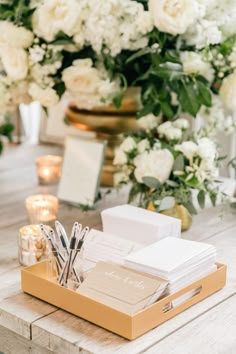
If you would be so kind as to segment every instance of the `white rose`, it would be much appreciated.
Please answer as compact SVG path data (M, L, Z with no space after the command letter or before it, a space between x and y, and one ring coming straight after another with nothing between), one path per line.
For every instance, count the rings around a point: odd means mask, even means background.
M153 150L148 152L146 151L141 155L138 156L134 161L136 168L134 173L136 178L139 183L143 183L143 177L153 177L157 179L161 183L165 183L168 179L170 175L173 166L174 160L173 156L168 149L162 150Z
M39 86L35 83L31 83L29 87L29 91L28 91L30 95L34 101L38 101L43 105L41 106L47 107L55 105L59 100L59 98L55 90L51 88L46 88L44 89Z
M148 131L154 129L158 126L158 124L160 121L160 117L155 116L155 115L151 113L147 115L142 117L143 118L138 119L137 122L141 128Z
M62 78L68 90L73 93L81 92L86 93L93 93L98 90L100 83L99 73L98 70L92 67L93 64L91 59L83 59L79 60L73 61L73 65L65 69L62 74Z
M235 110L236 108L236 72L235 72L224 79L220 90L220 96L226 108L230 110Z
M127 183L129 180L129 178L127 174L123 172L118 172L114 174L114 185L116 186L118 186L122 183Z
M120 149L125 152L130 152L135 149L137 145L135 141L132 137L127 137L122 143L120 146Z
M144 152L145 151L150 149L150 144L148 140L149 139L144 139L140 141L137 145L137 149L140 154Z
M180 140L182 137L182 130L178 128L175 128L172 123L168 121L160 125L157 130L160 135L165 137L168 140Z
M214 70L211 65L211 64L203 60L203 59L200 54L199 54L195 52L191 52L185 51L186 52L181 52L180 58L183 65L183 69L185 74L189 75L195 73L201 75L206 78L209 82L212 82L214 78Z
M83 20L82 15L81 7L79 1L73 0L44 0L42 4L38 6L32 17L32 22L34 31L39 37L43 38L47 41L54 41L56 34L60 31L64 32L67 36L72 36L80 29L82 20Z
M183 130L187 130L189 128L189 124L188 120L184 119L185 118L180 118L173 122L173 126L176 128Z
M115 157L113 163L115 165L122 165L126 164L128 160L127 161L127 156L125 152L119 148L115 151Z
M0 55L4 69L6 72L9 78L13 80L20 80L24 79L27 75L28 71L28 58L27 54L25 50L21 48L3 47L2 47L0 51Z
M190 159L197 154L198 150L198 145L191 141L186 141L179 145L176 145L174 150L182 152L184 156L188 159Z
M196 15L196 4L195 0L149 0L149 9L154 19L154 23L158 30L169 33L173 35L181 34L185 33L188 27L194 22Z
M202 138L198 140L198 155L204 160L208 160L208 162L213 162L216 157L216 146L214 142L208 138Z
M0 21L0 46L8 46L16 48L27 48L32 44L34 36L32 32L28 30L23 27L19 27L8 21Z

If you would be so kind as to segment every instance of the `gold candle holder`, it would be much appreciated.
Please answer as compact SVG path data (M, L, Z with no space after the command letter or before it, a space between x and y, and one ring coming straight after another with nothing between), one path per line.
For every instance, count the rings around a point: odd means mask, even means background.
M20 264L24 266L28 266L36 263L44 259L48 258L50 253L47 239L42 235L39 225L28 225L20 228L18 235L18 259ZM50 230L49 226L45 226Z
M58 183L61 175L61 170L62 158L61 156L49 155L45 155L47 156L42 156L36 159L37 172L38 176L39 184L44 185L54 184Z
M48 194L41 195L39 194L40 195L35 195L31 196L26 199L25 204L30 224L48 224L50 225L56 220L58 211L58 198L52 195Z

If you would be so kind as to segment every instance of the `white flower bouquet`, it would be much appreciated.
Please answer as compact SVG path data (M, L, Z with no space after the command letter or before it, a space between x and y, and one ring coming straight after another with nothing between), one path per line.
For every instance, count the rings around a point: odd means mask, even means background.
M223 108L228 110L227 130L234 125L230 111L235 108L236 74L236 47L235 42L236 0L228 0L220 3L216 0L160 0L37 0L2 0L0 4L0 112L10 111L19 103L37 100L45 107L53 106L65 92L79 108L88 109L113 102L118 108L127 88L136 85L141 87L141 104L138 119L150 113L170 119L177 119L182 112L188 113L192 116L210 116L209 112L215 101L212 97L220 92L224 104Z
M154 127L152 124L152 129L133 134L127 137L116 152L114 163L121 169L115 176L115 182L118 187L128 183L132 185L129 197L129 202L138 199L139 205L146 208L150 207L159 211L170 209L177 205L183 205L192 214L196 214L196 209L192 201L192 193L193 189L198 191L197 197L200 207L204 207L207 193L215 206L218 190L217 180L218 174L218 164L220 159L216 144L212 140L207 137L200 136L199 133L191 136L187 133L189 126L188 120L180 118L172 122L168 121ZM150 116L146 119L150 120Z

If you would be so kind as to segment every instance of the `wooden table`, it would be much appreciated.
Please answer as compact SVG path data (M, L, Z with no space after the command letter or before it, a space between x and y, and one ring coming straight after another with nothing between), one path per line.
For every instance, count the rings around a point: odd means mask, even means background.
M17 233L19 228L27 223L24 200L29 195L40 192L57 192L55 187L38 187L34 161L35 157L48 153L61 153L60 148L44 146L26 146L8 148L0 159L0 352L15 354L44 354L55 353L60 354L89 353L110 354L114 353L127 354L143 353L164 354L178 353L183 354L236 354L236 222L235 213L228 210L226 214L222 216L219 209L209 209L195 217L193 227L182 237L189 239L209 242L217 247L219 255L217 260L228 264L227 286L222 290L141 337L134 341L130 342L105 330L50 305L23 293L20 288L20 269L17 258ZM59 211L59 219L69 228L76 219L92 227L101 229L100 210L106 207L126 202L126 190L118 195L113 191L99 206L98 210L85 213L65 205L61 205Z

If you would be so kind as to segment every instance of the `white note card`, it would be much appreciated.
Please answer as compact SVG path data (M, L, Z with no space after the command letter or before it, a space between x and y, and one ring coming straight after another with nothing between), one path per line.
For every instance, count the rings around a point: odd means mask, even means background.
M75 137L67 137L66 139L62 173L59 185L58 194L58 199L71 203L87 205L93 205L97 195L100 181L105 150L105 142L87 140Z

